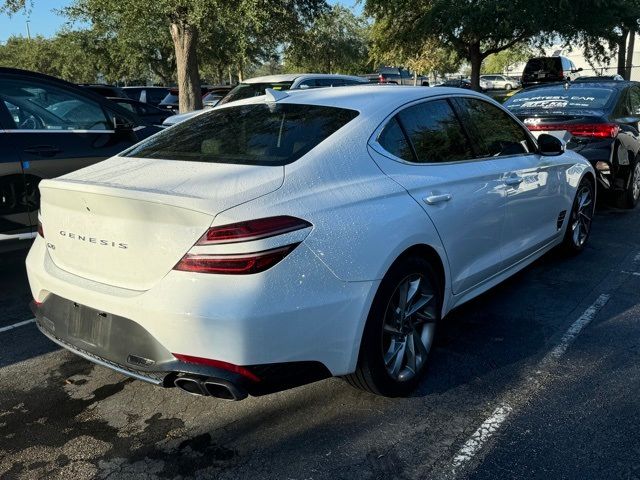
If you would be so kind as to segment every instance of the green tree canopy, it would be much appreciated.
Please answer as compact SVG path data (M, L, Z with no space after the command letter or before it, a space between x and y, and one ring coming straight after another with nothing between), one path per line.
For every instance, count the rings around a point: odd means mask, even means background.
M482 61L488 56L505 50L525 41L540 32L541 28L532 19L538 3L527 0L427 0L419 2L412 0L366 0L365 11L380 23L380 31L376 38L378 50L392 50L400 48L414 50L414 54L419 55L423 49L438 45L456 52L459 57L471 63L473 87L479 89L479 78Z
M367 35L368 25L363 18L355 16L350 10L338 5L316 17L311 26L293 41L289 43L284 53L284 63L286 71L300 71L324 73L338 73L351 74L360 73L365 69L368 56L367 51Z

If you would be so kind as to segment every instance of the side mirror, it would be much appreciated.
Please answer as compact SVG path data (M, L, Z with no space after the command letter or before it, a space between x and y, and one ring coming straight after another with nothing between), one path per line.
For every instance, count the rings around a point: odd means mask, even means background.
M578 73L583 71L583 68L581 67L577 69L572 69L571 72L574 73Z
M117 116L119 115L114 115L112 119L113 126L115 131L131 131L134 127L133 123L129 120L123 117Z
M538 138L538 145L540 154L546 156L556 156L561 154L565 152L565 145L561 140L554 136L547 134L541 134Z

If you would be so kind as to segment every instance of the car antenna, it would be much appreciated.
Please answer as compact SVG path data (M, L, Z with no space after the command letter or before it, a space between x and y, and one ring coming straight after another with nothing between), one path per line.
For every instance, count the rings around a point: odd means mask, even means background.
M273 102L277 102L289 96L286 92L280 91L275 90L271 88L266 88L265 90L266 100L271 103Z

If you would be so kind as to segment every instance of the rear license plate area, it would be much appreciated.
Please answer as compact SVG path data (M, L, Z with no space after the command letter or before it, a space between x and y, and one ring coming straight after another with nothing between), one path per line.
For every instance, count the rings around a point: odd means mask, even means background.
M69 337L95 347L105 348L109 346L111 334L112 319L111 315L76 303L75 302L69 312L68 323L68 333Z

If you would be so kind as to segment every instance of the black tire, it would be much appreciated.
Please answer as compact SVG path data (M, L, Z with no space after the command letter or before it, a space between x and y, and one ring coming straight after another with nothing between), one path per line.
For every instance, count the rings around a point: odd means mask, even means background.
M588 241L591 231L591 225L595 209L595 187L593 181L589 178L584 177L581 181L576 191L576 194L569 217L564 238L561 247L564 252L569 255L575 255L583 251ZM584 192L587 192L590 203L583 199ZM586 228L586 232L580 233L581 230Z
M387 273L381 283L372 305L363 334L356 371L344 377L351 386L374 394L390 397L407 396L414 391L426 369L437 324L441 315L443 287L435 270L425 258L412 256L399 259ZM385 349L388 357L393 345L401 343L394 340L402 337L402 332L388 333L388 324L389 314L399 317L399 307L393 308L393 301L400 293L400 289L404 282L420 277L422 281L422 289L433 292L433 298L420 311L423 318L414 321L421 323L413 328L415 334L417 328L422 328L422 337L426 336L429 340L418 356L414 355L414 366L420 358L420 366L411 377L405 378L413 371L408 367L400 372L407 372L404 379L393 378L385 363ZM402 353L402 363L411 355L410 351L422 350L412 342L413 348L407 346L407 354ZM429 297L419 289L422 299ZM429 320L425 322L423 313L428 313ZM405 336L405 346L408 338L413 335L409 334Z
M638 203L640 196L640 163L637 159L630 167L629 176L625 190L621 192L617 198L617 203L618 207L626 209L634 209Z

